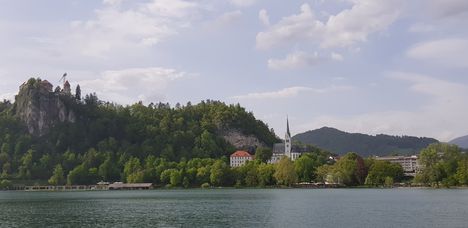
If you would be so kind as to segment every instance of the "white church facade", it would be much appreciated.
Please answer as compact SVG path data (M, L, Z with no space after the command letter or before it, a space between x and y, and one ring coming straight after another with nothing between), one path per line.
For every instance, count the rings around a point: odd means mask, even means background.
M292 144L292 139L290 131L289 123L289 119L287 117L287 127L285 135L284 143L278 143L274 144L272 156L268 163L274 164L278 162L281 158L281 157L285 156L289 158L293 161L297 159L301 156L302 153L306 152L307 148L299 146L296 146Z

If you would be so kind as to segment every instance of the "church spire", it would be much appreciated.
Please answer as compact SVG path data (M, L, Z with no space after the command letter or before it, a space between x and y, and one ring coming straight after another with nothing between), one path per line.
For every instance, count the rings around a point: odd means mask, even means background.
M288 156L286 157L291 158L291 151L292 147L291 140L291 135L289 125L289 119L287 116L287 130L285 136L285 144L284 142L285 148L285 156Z

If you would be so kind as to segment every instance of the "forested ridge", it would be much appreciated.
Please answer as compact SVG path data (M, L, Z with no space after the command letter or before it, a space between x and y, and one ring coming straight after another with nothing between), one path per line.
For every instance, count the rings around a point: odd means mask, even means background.
M138 103L128 106L124 106L99 100L96 94L88 94L82 98L78 87L74 95L66 95L59 93L60 89L41 95L37 91L45 81L32 78L22 88L25 95L17 96L14 104L9 101L0 102L0 157L1 179L18 180L48 180L58 166L65 177L75 169L85 169L90 176L95 175L94 179L113 180L121 180L126 163L135 159L142 163L149 158L164 162L174 162L185 161L195 158L226 159L236 149L221 136L218 132L235 130L247 135L255 136L260 142L269 147L279 140L268 126L238 104L230 105L217 101L207 100L193 105L189 103L184 105L176 104L172 107L167 103L161 103L145 105ZM22 111L17 104L36 103L43 99L37 96L43 96L47 99L55 95L74 114L73 122L58 121L43 135L30 134L24 120L20 121L18 117ZM242 148L253 152L256 148ZM28 118L33 114L25 113Z
M420 150L433 143L437 143L438 141L432 138L407 136L393 136L381 134L375 136L357 133L348 133L332 128L325 127L314 130L295 135L293 139L304 143L316 145L321 148L337 154L343 155L348 152L351 151L355 152L364 157L371 156L386 156L394 154L407 155L418 154Z

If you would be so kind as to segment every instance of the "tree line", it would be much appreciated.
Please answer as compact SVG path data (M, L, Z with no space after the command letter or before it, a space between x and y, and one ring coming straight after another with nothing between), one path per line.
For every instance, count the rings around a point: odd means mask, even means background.
M429 146L421 151L419 159L422 169L416 176L414 182L429 186L435 187L468 186L468 154L455 145L440 143L442 144L433 144Z
M90 185L95 184L99 181L121 181L129 183L138 183L147 182L163 187L182 187L186 188L197 187L247 187L290 186L302 182L334 183L344 187L361 186L368 186L373 187L384 186L391 187L396 182L400 182L405 179L403 169L399 164L368 158L363 158L355 153L348 153L337 160L330 159L330 153L323 151L318 151L304 154L294 162L285 156L276 164L269 164L264 160L269 148L258 148L256 152L256 159L240 167L230 167L228 158L194 158L189 160L183 159L177 162L150 155L143 160L136 157L116 158L108 153L103 156L97 150L90 150L85 155L78 158L78 163L73 161L73 156L70 152L65 153L63 163L55 165L52 174L48 180L50 185ZM468 158L458 147L445 144L433 144L421 152L420 162L424 166L413 181L428 186L438 187L443 186L447 187L468 184ZM11 182L4 179L0 184L0 188L10 186Z

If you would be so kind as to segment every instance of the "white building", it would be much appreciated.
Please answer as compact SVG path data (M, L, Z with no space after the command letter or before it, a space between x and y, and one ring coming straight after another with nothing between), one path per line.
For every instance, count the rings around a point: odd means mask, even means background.
M239 167L244 165L247 161L252 161L254 157L247 152L245 151L236 151L235 153L231 154L230 159L230 166L233 167Z
M392 163L396 163L401 165L405 173L405 175L410 176L414 176L419 169L420 169L420 165L418 161L418 157L415 155L411 156L393 156L379 157L375 157L376 160L379 160L388 161Z

